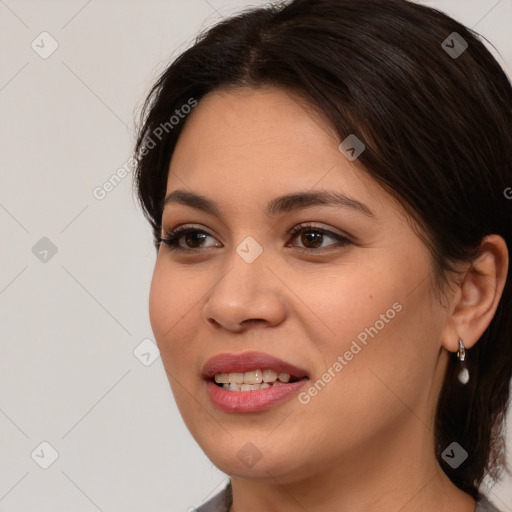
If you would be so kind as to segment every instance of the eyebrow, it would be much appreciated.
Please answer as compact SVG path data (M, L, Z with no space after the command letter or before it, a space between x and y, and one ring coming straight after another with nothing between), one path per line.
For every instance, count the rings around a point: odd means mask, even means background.
M341 207L359 212L370 217L375 217L374 213L364 204L339 192L329 191L307 191L305 192L297 192L276 197L268 202L266 211L269 215L273 216L284 213L288 213L295 210L321 205ZM165 196L163 207L172 203L177 203L203 211L220 217L222 213L218 205L210 199L204 196L191 192L177 189Z

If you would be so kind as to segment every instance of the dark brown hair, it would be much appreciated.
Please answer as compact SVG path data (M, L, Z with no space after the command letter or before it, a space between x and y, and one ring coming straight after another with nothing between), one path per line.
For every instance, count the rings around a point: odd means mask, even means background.
M185 105L200 101L207 92L223 87L256 87L269 84L296 91L336 129L341 141L353 133L367 146L358 159L359 166L402 203L421 228L432 257L436 278L440 283L453 271L455 262L471 262L484 236L495 233L503 237L510 252L512 241L512 203L505 192L512 184L512 86L501 68L474 32L439 11L404 0L299 0L249 10L221 22L196 39L195 44L172 62L153 87L143 108L135 153L137 161L136 182L140 203L153 229L157 249L159 244L163 204L170 160L186 118L175 124L168 119ZM452 354L439 399L435 422L436 458L454 484L477 499L479 485L486 474L496 479L504 465L503 428L512 370L512 285L509 267L506 285L494 319L476 345L468 352L467 363L471 378L465 386L457 380L458 360ZM455 440L470 454L467 460L455 470L445 463L440 454ZM449 46L468 44L460 55L450 54L444 42L448 37Z

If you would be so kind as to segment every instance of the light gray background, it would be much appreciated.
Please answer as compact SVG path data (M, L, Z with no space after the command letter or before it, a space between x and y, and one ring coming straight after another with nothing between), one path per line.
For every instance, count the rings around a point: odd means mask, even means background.
M131 175L99 201L92 192L127 162L132 147L134 114L157 75L169 60L189 45L199 30L248 5L265 3L245 0L135 1L103 0L44 1L0 0L0 125L2 184L0 191L0 220L2 228L2 261L0 277L0 305L2 309L2 351L0 359L0 447L0 510L5 512L184 511L203 502L223 486L227 477L216 469L197 446L181 420L159 358L147 367L132 353L142 341L153 338L148 318L148 291L155 257L150 230L131 197ZM428 1L482 33L500 50L510 70L512 59L512 0ZM505 511L512 511L512 479L507 479L490 493L492 500ZM31 250L42 237L48 237L59 251L42 263ZM44 30L58 42L58 49L45 60L31 48L32 41L45 51L51 48L49 39L40 42ZM40 443L49 442L60 455L47 470L37 465L50 462L51 450ZM512 437L508 432L510 454Z

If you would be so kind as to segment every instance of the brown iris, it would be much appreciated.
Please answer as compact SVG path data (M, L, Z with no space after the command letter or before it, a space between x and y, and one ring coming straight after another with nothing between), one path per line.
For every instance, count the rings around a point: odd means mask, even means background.
M183 235L185 239L186 243L187 246L191 248L199 248L201 247L201 243L208 235L204 233L196 232L194 233L187 233Z
M312 230L310 231L303 231L301 234L301 241L305 247L310 248L317 248L322 245L323 238L323 234Z

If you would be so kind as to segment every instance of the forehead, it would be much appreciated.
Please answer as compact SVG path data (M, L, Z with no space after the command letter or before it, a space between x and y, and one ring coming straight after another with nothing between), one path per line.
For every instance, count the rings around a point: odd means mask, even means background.
M237 201L248 206L257 203L265 207L270 198L299 190L313 190L317 188L339 192L366 202L370 200L375 204L384 192L366 173L344 157L338 149L340 139L327 121L299 97L285 90L268 86L255 89L251 88L215 91L204 97L188 118L179 139L172 158L167 186L167 194L177 189L188 189L206 196L214 196L219 203L234 206Z
M259 89L221 90L212 92L201 100L188 119L181 135L173 158L183 163L182 156L189 162L211 160L228 164L240 165L240 158L250 158L250 162L273 167L274 159L279 159L279 165L283 164L283 158L296 164L308 153L314 153L322 146L337 149L336 136L328 134L328 126L321 118L296 97L283 90L271 87L266 87Z

